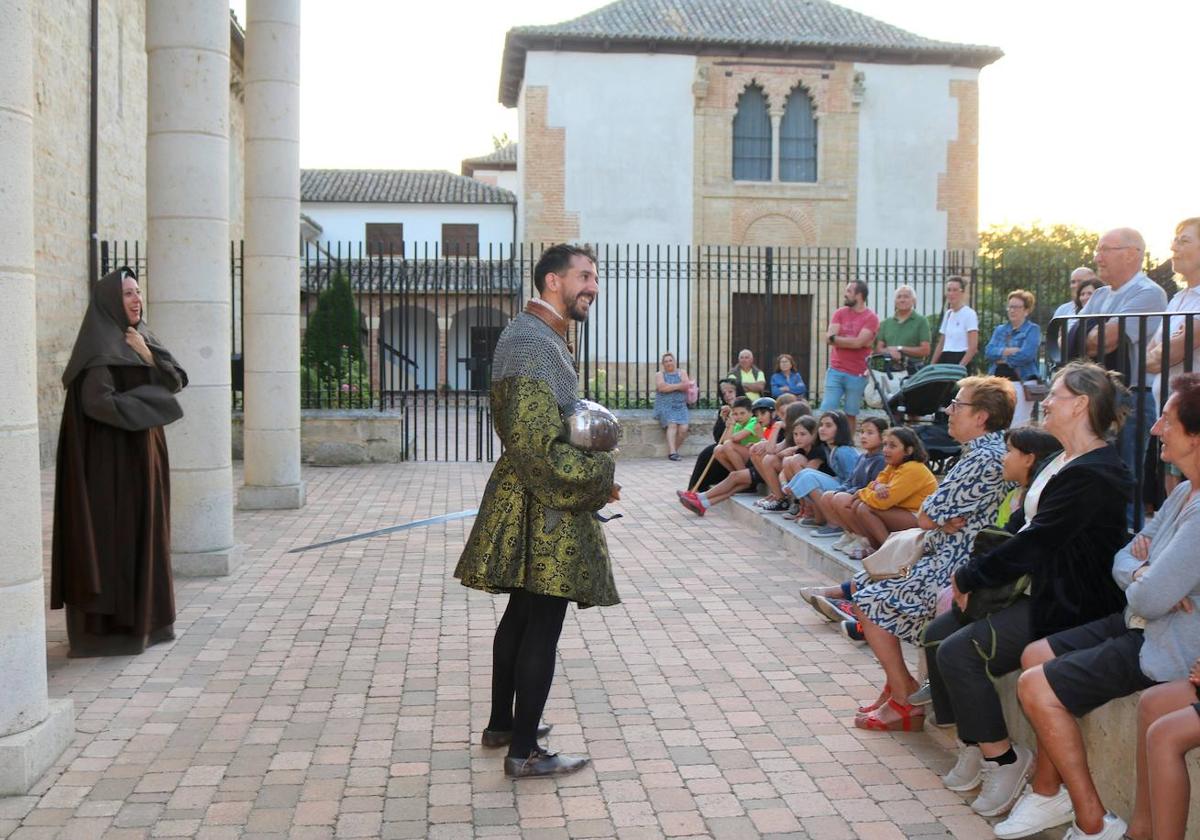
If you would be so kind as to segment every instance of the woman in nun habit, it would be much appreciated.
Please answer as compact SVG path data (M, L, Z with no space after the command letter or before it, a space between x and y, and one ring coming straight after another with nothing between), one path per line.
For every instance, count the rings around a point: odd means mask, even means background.
M71 657L138 654L151 644L174 638L175 609L170 554L170 499L168 455L163 427L183 416L175 396L187 383L186 373L142 321L142 300L135 273L123 267L105 276L91 288L91 299L62 380L67 391L58 444L52 556L51 607L65 609Z

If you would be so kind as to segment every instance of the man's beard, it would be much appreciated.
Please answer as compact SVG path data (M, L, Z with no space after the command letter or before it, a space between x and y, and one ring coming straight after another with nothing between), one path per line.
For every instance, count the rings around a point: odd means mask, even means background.
M569 318L577 322L586 322L590 310L581 308L579 305L581 295L577 295L565 302L565 307Z
M843 305L847 307L853 308L856 302L854 298L846 297L843 301Z

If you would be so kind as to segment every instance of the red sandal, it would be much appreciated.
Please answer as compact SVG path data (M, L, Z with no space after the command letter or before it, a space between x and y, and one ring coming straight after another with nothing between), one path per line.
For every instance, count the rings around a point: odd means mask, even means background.
M893 698L889 698L883 706L865 715L856 717L855 724L857 728L874 731L921 731L924 725L925 713L923 707L898 702ZM893 720L884 720L878 713L887 707L900 716Z
M890 687L886 682L878 699L871 704L859 706L857 709L858 715L866 715L878 709L882 706L890 699L891 695Z

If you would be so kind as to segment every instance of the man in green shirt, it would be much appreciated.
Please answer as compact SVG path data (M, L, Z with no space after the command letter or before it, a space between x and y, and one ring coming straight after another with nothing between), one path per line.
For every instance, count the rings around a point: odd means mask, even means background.
M931 332L927 319L915 312L916 296L912 287L905 285L896 289L894 301L894 315L881 322L877 336L876 351L890 356L896 368L906 369L911 373L927 360L931 343Z

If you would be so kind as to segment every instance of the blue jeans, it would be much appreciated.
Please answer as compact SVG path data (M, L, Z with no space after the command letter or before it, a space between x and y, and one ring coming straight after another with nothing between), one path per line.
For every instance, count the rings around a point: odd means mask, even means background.
M831 368L825 374L823 395L819 411L831 411L840 408L844 397L845 403L844 413L852 417L857 416L861 405L867 382L867 375L856 376Z
M788 488L796 499L805 498L815 490L829 491L836 490L839 486L839 479L815 469L805 468L795 475L788 484Z
M1129 408L1127 415L1116 442L1119 455L1137 481L1140 469L1144 470L1144 461L1146 450L1150 440L1150 430L1157 418L1157 408L1152 390L1147 389L1139 391L1134 389L1122 403ZM1127 523L1130 528L1135 528L1134 504L1127 506ZM1139 407L1142 420L1142 426L1140 438L1137 430ZM1142 497L1139 492L1134 498Z

